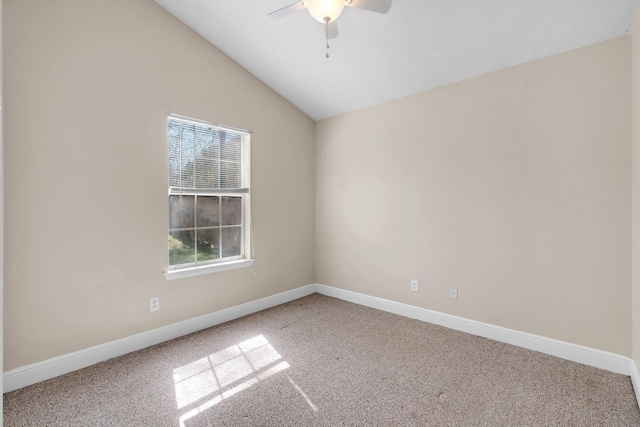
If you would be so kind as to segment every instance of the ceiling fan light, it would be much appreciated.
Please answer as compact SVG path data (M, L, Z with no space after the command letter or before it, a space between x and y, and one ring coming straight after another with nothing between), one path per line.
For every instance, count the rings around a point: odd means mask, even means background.
M320 22L324 23L328 21L331 22L338 18L344 8L345 4L344 0L307 0L306 4L309 11L313 18Z

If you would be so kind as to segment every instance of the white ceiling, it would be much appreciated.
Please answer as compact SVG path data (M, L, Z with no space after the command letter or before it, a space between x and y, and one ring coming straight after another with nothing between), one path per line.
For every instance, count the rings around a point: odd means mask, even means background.
M347 7L338 19L339 37L330 41L330 59L325 58L324 27L305 10L279 20L268 18L267 13L290 4L295 0L155 0L161 5L315 120L359 109L404 96L630 33L637 0L394 0L390 12L384 15Z

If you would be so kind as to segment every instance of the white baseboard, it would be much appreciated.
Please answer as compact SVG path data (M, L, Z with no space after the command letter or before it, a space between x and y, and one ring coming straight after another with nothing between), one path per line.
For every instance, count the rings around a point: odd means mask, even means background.
M427 322L521 347L613 372L630 376L639 402L640 402L640 376L636 364L628 357L583 346L497 326L363 294L319 284L312 284L271 296L131 336L5 372L3 376L3 391L8 392L89 366L97 363L154 345L272 307L318 292L317 293L403 316Z
M86 367L97 363L157 344L204 329L275 306L315 293L315 285L308 285L302 287L194 318L183 321L82 350L4 372L3 377L3 392L8 392Z
M639 405L640 407L640 373L634 360L632 359L630 363L631 367L631 371L630 375L633 386L634 391Z
M317 293L403 316L427 322L521 347L620 374L631 375L633 361L628 357L579 345L514 330L443 313L354 292L319 284L315 284L315 289Z

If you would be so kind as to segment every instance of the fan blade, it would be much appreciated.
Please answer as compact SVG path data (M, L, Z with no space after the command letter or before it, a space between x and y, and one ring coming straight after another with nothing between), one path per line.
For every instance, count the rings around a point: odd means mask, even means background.
M272 19L280 19L305 9L307 8L304 0L298 1L268 14Z
M325 37L329 38L327 39L332 39L338 37L338 30L337 21L330 21L328 25L323 25L325 33Z
M344 5L354 8L362 9L378 13L385 14L390 10L392 4L392 0L351 0Z

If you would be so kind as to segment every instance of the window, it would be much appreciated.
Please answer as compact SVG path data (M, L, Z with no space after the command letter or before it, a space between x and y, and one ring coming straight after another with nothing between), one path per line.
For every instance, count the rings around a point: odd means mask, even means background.
M194 274L247 265L240 261L249 259L247 255L250 242L248 238L249 178L249 150L250 134L245 131L229 128L175 115L168 115L169 195L169 220L168 245L169 267L167 278L171 278L172 271L181 270L198 271ZM222 266L226 268L205 268Z

